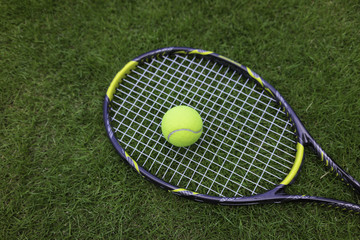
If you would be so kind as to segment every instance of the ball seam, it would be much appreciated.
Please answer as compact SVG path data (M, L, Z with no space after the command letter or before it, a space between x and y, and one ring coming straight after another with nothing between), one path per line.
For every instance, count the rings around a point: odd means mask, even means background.
M201 132L202 131L202 127L199 131L194 131L190 129L178 129L173 131L168 134L168 137L167 139L169 142L170 136L179 131L189 131L195 134L197 134Z

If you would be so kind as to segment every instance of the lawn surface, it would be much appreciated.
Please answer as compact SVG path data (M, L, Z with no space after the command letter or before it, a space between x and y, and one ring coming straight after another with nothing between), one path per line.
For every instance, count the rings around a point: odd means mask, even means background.
M360 178L360 4L356 1L221 1L4 1L0 2L0 176L0 239L272 239L360 239L360 216L314 205L293 204L226 207L198 203L174 196L145 181L122 161L107 138L102 119L102 103L106 90L115 74L129 61L140 54L160 47L183 46L205 49L229 57L251 68L278 89L293 108L314 137L337 163L356 178ZM337 198L360 204L360 197L328 171L311 151L307 149L305 163L300 176L288 192Z

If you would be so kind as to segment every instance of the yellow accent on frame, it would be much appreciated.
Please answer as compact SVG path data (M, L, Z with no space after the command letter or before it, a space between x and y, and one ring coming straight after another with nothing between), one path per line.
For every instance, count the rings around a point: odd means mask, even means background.
M178 51L174 53L182 54L186 54L186 52L184 51Z
M250 69L247 67L246 67L249 74L256 80L260 83L262 87L264 87L263 83L261 79L258 75L254 76L256 75L250 70L252 69Z
M208 55L214 53L210 51L203 52L196 50L192 50L194 51L189 52L189 54L195 54Z
M122 79L124 78L126 74L129 74L131 70L135 68L137 66L138 62L134 61L130 61L118 72L112 81L107 91L107 95L110 100L111 101L115 92L115 90L121 82Z
M304 151L304 147L302 144L298 143L297 144L297 151L295 160L293 165L289 173L285 179L280 183L287 186L295 177L300 168L303 159Z
M240 66L238 67L242 67L240 63L234 61L226 57L219 55L217 56L219 57L234 64L235 65Z
M136 169L138 173L140 173L138 165L136 161L132 159L133 162Z
M180 192L185 191L190 192L195 195L198 194L198 193L190 191L186 189L182 188L177 188L179 189L172 190L172 192Z
M188 54L186 53L191 54L197 54L206 55L214 53L210 51L207 51L203 52L198 50L194 50L190 52L182 51L178 51L174 53L184 54Z
M134 165L134 166L138 173L140 173L138 165L136 161L132 159L128 153L126 151L125 154L126 157L131 159Z
M275 98L274 94L273 94L269 88L265 88L266 91L267 89L267 92L271 94L271 96Z

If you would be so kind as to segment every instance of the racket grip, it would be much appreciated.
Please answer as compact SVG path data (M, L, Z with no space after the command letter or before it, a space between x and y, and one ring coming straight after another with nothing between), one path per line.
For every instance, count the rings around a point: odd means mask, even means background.
M326 167L336 174L336 176L337 176L348 185L353 188L356 192L360 194L360 183L353 177L344 170L333 160L325 153L318 143L317 144L313 138L309 139L310 144L312 145L315 152L324 163Z
M314 196L300 195L289 195L285 201L297 201L309 203L314 203L324 207L331 207L333 208L351 212L355 214L360 214L360 205L359 205L352 203L334 199L321 197Z
M320 199L320 202L316 202L322 206L326 206L331 207L345 211L351 212L358 215L359 213L360 215L360 206L358 205L342 201L330 199L326 199L324 197L322 201L322 199Z

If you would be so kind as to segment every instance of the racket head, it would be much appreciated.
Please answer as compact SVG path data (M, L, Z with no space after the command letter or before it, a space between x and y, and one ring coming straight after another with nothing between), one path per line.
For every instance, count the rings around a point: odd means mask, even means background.
M292 183L300 170L304 155L304 143L307 132L293 110L276 89L250 69L232 60L212 52L197 49L180 47L172 47L159 49L143 54L129 62L115 77L108 88L103 105L103 117L108 137L118 153L133 169L147 179L172 193L199 201L234 205L239 204L252 204L265 199L269 199L287 185ZM249 121L251 113L257 116L262 115L261 108L246 109L248 99L251 105L256 105L260 99L251 99L255 88L258 96L260 93L268 99L266 110L271 106L271 111L283 115L282 119L288 132L287 138L293 138L292 145L294 150L290 162L286 167L281 169L282 175L270 180L264 179L269 182L260 191L262 174L275 175L274 171L263 170L269 166L253 170L255 161L260 161L262 166L268 163L265 159L268 155L277 151L277 149L260 153L260 146L257 150L257 156L261 155L261 159L251 160L252 152L244 167L236 167L240 158L246 158L238 148L246 148L254 143L245 140L250 136L248 131L242 145L223 144L227 141L237 141L242 142L244 133L240 133L240 139L233 134L232 139L227 139L227 135L218 133L205 125L209 124L221 128L229 127L230 123L225 127L212 124L219 118L226 122L227 116L221 116L222 109L219 105L229 110L226 115L236 115L237 111L244 111L248 113L245 117ZM208 114L204 122L204 135L203 140L187 148L179 148L169 145L161 135L160 124L163 113L172 107L183 104L194 107L202 116ZM207 165L200 163L207 157L196 153L204 148L204 144L208 148L214 148L210 155L223 155L220 160L227 163L215 163L212 159ZM244 187L243 191L234 190L234 194L226 188L237 181L242 182L249 181L256 187ZM223 178L222 167L232 176L223 179L226 183L221 184L215 183L216 188L225 187L221 190L210 189L215 187L211 179ZM184 89L188 92L195 91L192 98L187 95L178 100ZM126 141L126 134L135 135L143 135L138 139L130 138L131 144ZM218 96L217 100L207 102L209 106L197 103L214 97ZM164 177L164 172L158 173L161 168L167 168L165 175L170 172L175 172L169 177ZM167 84L169 75L173 82L182 83L181 85ZM166 164L166 157L179 159ZM180 175L190 171L187 181ZM253 128L264 123L260 117L260 124L252 122ZM237 103L237 96L248 98ZM245 178L249 173L256 176L249 180ZM267 137L257 140L257 144L262 144ZM227 154L223 147L236 152ZM233 164L226 162L226 156L232 159ZM128 99L137 99L141 104L134 103ZM142 115L151 116L152 120L140 117ZM200 172L200 179L192 178ZM142 151L149 151L153 154L142 154ZM190 152L192 157L183 157ZM236 127L244 129L245 124ZM204 179L211 183L203 184ZM206 86L208 91L202 91ZM222 146L216 148L216 143ZM242 108L236 107L240 103ZM151 167L158 164L158 168ZM243 174L236 174L238 170ZM225 97L228 102L222 101ZM143 134L140 129L145 129Z

